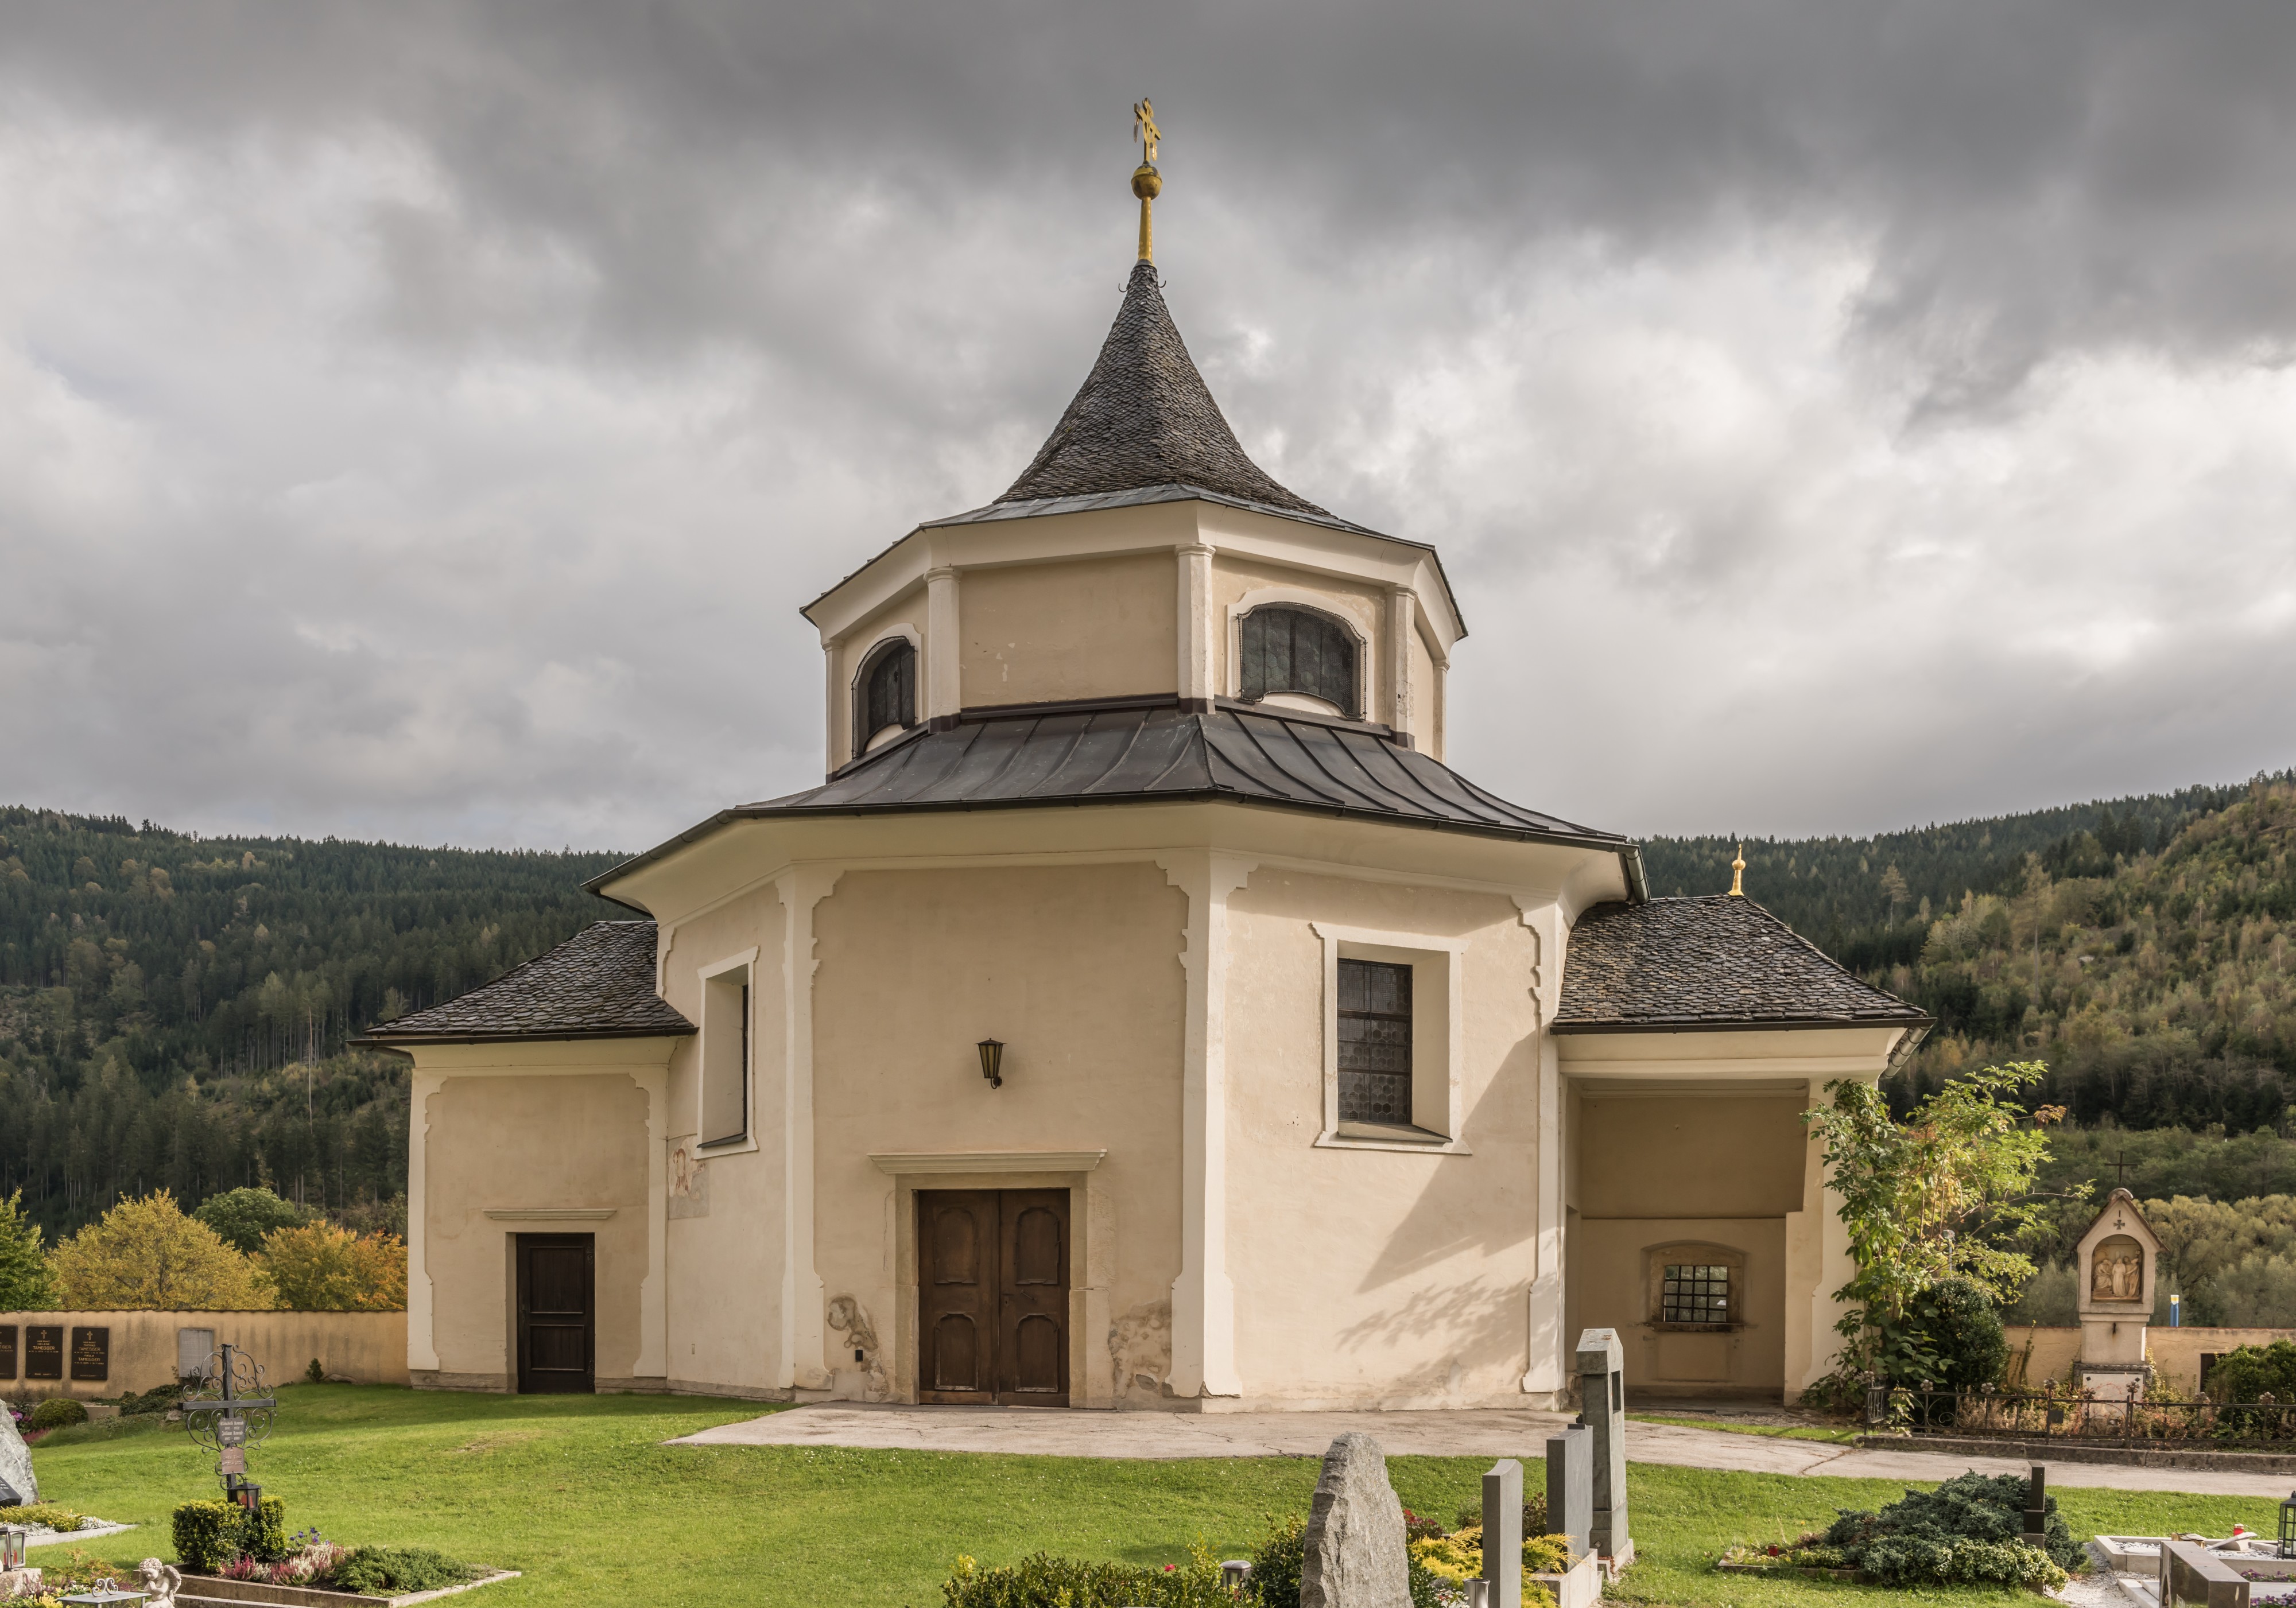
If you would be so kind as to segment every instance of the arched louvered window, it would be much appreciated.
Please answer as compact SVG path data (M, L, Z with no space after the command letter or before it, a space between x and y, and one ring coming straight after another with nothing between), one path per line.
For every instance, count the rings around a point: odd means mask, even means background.
M1240 693L1245 701L1259 701L1272 694L1294 693L1323 700L1348 718L1360 718L1357 688L1357 637L1335 618L1314 610L1287 605L1267 605L1254 610L1240 622Z
M892 638L874 648L865 660L856 685L853 751L857 758L866 751L873 739L889 727L902 728L915 725L916 649L905 639Z

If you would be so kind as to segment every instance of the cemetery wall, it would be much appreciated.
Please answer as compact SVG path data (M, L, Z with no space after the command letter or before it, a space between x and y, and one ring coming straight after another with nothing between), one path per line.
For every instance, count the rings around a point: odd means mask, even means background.
M750 1074L748 1140L704 1148L701 1116L703 1035L677 1039L669 1062L667 1120L670 1135L666 1235L669 1389L788 1399L781 1376L782 1266L789 1206L784 1175L789 1153L783 1069L788 1051L787 996L783 979L787 915L775 884L769 884L668 929L662 972L665 997L690 1021L703 1024L702 975L748 956L751 980Z
M0 1376L0 1394L72 1395L86 1399L155 1389L176 1382L179 1366L201 1362L216 1344L229 1342L249 1352L274 1385L299 1382L312 1359L319 1360L324 1373L364 1383L407 1384L407 1313L135 1311L0 1312L0 1327L17 1331L15 1377ZM34 1365L28 1330L62 1327L65 1354L60 1381L24 1377ZM100 1352L104 1377L75 1379L75 1361L92 1362ZM84 1349L79 1331L103 1331L102 1339Z
M1538 1243L1540 1018L1538 937L1513 899L1497 894L1331 877L1262 866L1230 899L1226 1002L1228 1256L1235 1304L1236 1362L1244 1404L1405 1408L1524 1405L1524 1377L1544 1359L1526 1356ZM1352 1146L1345 1136L1324 1135L1327 1032L1324 938L1318 928L1337 933L1338 953L1414 965L1415 1120L1456 1144ZM1459 966L1456 1022L1449 1021L1448 967ZM1376 933L1394 947L1350 948Z
M814 909L815 1267L820 1303L848 1325L824 1337L832 1391L914 1399L916 1354L915 1189L1070 1188L1069 1378L1074 1406L1156 1401L1170 1358L1170 1287L1179 1271L1186 898L1153 863L1110 865L848 871ZM1107 1151L1105 1161L1080 1176L995 1171L999 1155L1067 1148ZM872 1157L955 1156L931 1176L891 1175ZM973 1046L992 1036L1005 1044L1001 1089L982 1079ZM855 1364L851 1323L865 1320L878 1348Z

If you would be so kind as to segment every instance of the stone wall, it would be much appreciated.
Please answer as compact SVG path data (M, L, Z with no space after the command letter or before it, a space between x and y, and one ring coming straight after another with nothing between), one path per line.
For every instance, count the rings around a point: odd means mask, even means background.
M2146 1355L2158 1376L2183 1394L2194 1394L2200 1389L2200 1362L2202 1356L2218 1357L2243 1345L2262 1346L2282 1340L2296 1340L2296 1329L2282 1328L2187 1326L2175 1328L2151 1325L2145 1335ZM2081 1332L2079 1326L2011 1326L2006 1333L2013 1357L2031 1343L2031 1354L2022 1376L2027 1384L2037 1388L2048 1380L2064 1381L2080 1353Z
M299 1382L315 1358L326 1374L362 1382L408 1383L406 1312L340 1312L64 1311L61 1312L0 1312L0 1329L12 1325L18 1332L16 1377L0 1379L0 1394L65 1395L91 1399L148 1391L176 1381L180 1331L211 1331L215 1344L227 1341L250 1352L273 1385ZM53 1381L25 1378L29 1328L47 1325L63 1326L67 1378ZM69 1357L74 1327L109 1330L109 1376L102 1381L71 1380Z

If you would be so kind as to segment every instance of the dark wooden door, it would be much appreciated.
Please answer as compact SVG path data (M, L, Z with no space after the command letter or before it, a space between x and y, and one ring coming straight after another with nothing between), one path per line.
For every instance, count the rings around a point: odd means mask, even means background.
M518 1372L521 1393L586 1393L594 1391L594 1260L593 1235L524 1234L516 1235Z
M921 1191L917 1194L920 1311L920 1399L927 1402L1066 1406L1069 1399L1070 1195L1064 1189L993 1191Z

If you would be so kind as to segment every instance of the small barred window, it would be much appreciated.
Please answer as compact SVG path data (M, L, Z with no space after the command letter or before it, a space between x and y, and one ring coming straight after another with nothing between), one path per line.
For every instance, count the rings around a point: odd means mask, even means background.
M1412 969L1409 965L1343 959L1338 962L1337 1049L1340 1120L1402 1126L1412 1125Z
M1357 642L1348 628L1331 616L1304 607L1267 606L1254 610L1240 622L1240 693L1246 701L1256 701L1275 693L1300 694L1326 701L1347 718L1358 718Z
M1665 1266L1660 1321L1669 1324L1721 1326L1730 1324L1730 1268L1726 1265L1669 1264Z

